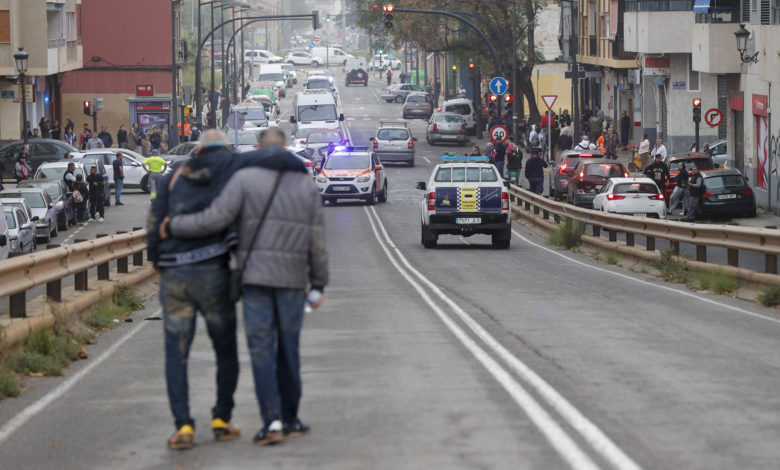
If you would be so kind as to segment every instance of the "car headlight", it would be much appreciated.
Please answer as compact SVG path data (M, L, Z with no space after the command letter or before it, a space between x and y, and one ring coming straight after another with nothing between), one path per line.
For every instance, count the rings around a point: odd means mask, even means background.
M10 248L15 251L19 249L19 244L18 240L15 236L10 238Z
M328 182L328 178L322 175L318 175L316 179L317 182L319 183L323 183L323 184Z
M365 183L370 181L371 179L371 174L367 175L360 176L357 178L357 182L360 183Z

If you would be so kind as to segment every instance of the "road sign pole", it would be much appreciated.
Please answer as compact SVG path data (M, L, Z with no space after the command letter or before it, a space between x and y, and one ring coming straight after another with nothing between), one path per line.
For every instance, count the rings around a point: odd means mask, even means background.
M699 152L700 146L699 147L700 137L700 128L699 130L700 123L697 121L694 122L695 126L695 152Z
M552 123L552 111L548 109L547 113L548 117L547 127L548 141L549 156L548 161L552 161L552 133L553 126Z

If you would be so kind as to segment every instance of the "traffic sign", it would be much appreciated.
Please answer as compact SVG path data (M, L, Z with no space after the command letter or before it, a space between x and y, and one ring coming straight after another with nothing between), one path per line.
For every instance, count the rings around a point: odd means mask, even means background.
M506 127L502 125L498 125L490 128L490 136L491 140L495 143L502 143L506 141L508 137L508 132Z
M309 46L310 49L315 47L315 42L311 42L310 41Z
M720 110L716 108L711 108L706 111L705 116L705 120L708 125L712 127L718 127L722 122L723 116Z
M245 114L238 112L234 112L229 115L227 120L227 124L230 129L241 129L245 122Z
M491 80L489 86L490 91L495 94L499 95L503 94L508 90L508 85L507 80L502 77L496 77Z
M542 97L548 109L548 110L552 110L552 107L557 98L557 95L543 95Z
M314 36L313 41L315 43L319 43L320 41L320 37L318 36Z

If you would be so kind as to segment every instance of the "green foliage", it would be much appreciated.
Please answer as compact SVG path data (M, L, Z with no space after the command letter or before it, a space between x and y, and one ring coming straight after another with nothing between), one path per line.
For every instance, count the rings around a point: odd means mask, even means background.
M113 300L114 304L125 309L134 310L142 308L144 299L136 293L136 289L134 285L123 283L117 283L114 287L114 292L112 300Z
M113 304L104 303L99 306L96 311L86 317L84 320L87 325L99 331L111 329L118 325L112 320L121 318L123 314L123 309L120 307Z
M64 365L61 361L54 357L41 354L36 352L28 351L22 351L12 354L8 359L7 364L14 372L25 375L36 374L42 374L48 376L60 376Z
M0 399L8 397L17 397L21 392L18 380L16 374L4 366L0 366Z
M693 277L698 284L699 289L710 290L715 293L720 294L727 294L736 290L739 286L739 282L734 278L726 274L719 270L718 272L708 272L700 271L693 273Z
M780 305L780 287L768 287L758 298L758 302L762 305L768 307L775 307Z
M689 282L690 276L685 264L677 259L671 246L660 253L660 259L653 262L653 266L659 271L661 277L668 281L683 283Z
M612 252L609 252L606 257L605 260L608 264L613 265L617 265L619 261L619 258L616 253Z
M579 221L575 221L567 216L564 221L563 225L551 232L548 239L551 244L569 249L573 248L581 244L581 238L585 231L585 226L583 222Z

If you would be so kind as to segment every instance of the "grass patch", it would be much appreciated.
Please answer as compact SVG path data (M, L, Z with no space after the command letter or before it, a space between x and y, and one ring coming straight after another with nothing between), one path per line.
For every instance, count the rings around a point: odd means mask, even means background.
M4 366L0 366L0 399L8 397L18 397L21 391L16 374Z
M658 270L661 277L668 281L683 283L688 283L690 276L685 264L677 259L672 248L669 247L660 253L660 259L653 262L653 266Z
M85 323L96 330L102 331L114 328L117 324L113 319L120 319L126 310L114 304L103 303L91 314L84 319Z
M616 253L612 252L609 252L606 257L605 260L608 264L613 265L617 265L619 261L619 258Z
M758 302L762 305L768 307L775 307L780 305L780 287L768 287L758 298Z
M581 238L585 231L585 224L580 221L575 221L568 217L566 217L562 226L561 226L550 233L548 240L551 244L569 249L573 248L581 244Z
M22 351L13 354L9 357L7 363L11 370L17 373L25 375L35 375L58 376L62 375L63 364L53 357L40 354L35 352Z
M71 362L77 360L83 344L80 340L68 335L56 335L44 330L40 330L30 333L24 342L22 351L12 354L7 361L7 366L16 373L27 375L35 375L40 374L48 376L58 376L62 374L62 370Z
M114 304L125 309L134 310L143 308L143 298L137 294L135 286L124 283L117 283L114 287L114 292L112 300L113 300Z
M739 286L739 282L733 277L726 274L721 271L715 272L708 272L701 271L691 274L694 280L700 289L709 290L718 294L729 294L736 290Z

